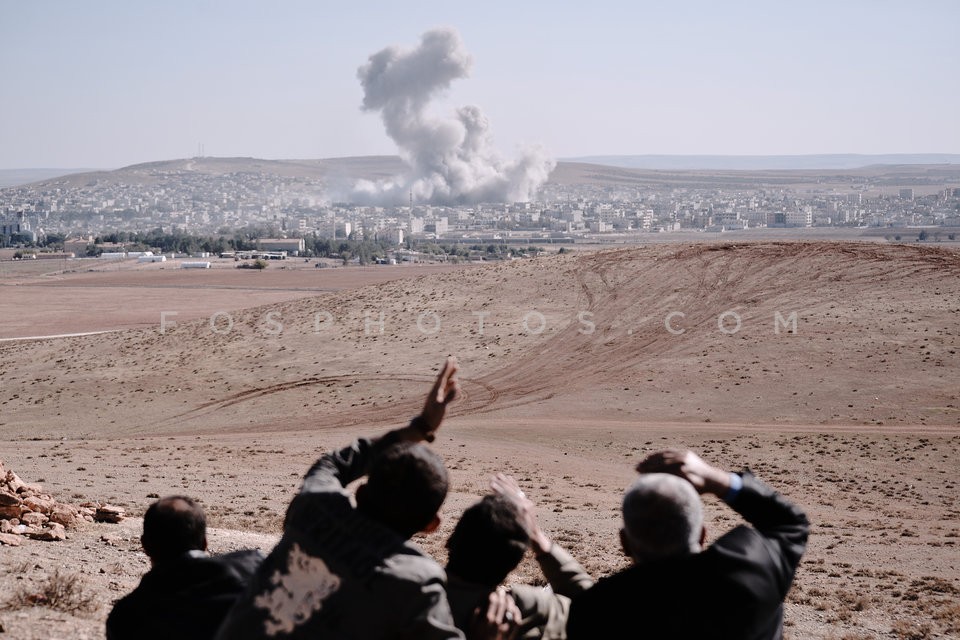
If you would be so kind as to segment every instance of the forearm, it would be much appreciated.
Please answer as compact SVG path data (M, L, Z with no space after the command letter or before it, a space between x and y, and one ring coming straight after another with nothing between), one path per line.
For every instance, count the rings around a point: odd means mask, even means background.
M742 474L743 486L734 499L728 502L745 520L766 537L776 541L790 566L795 568L805 548L809 530L809 521L802 510L745 470Z
M348 446L341 449L324 454L313 464L304 477L301 493L309 493L323 491L340 490L354 480L365 475L374 441L364 438L359 438Z
M552 543L549 551L537 554L536 559L547 580L554 592L571 598L588 589L594 584L594 580L571 554L556 543Z
M733 478L734 474L728 472L716 467L709 467L703 474L703 487L697 490L700 492L714 495L722 499L727 499L732 486L736 483L739 485L739 478Z
M543 530L537 525L535 529L530 535L530 546L536 556L550 553L554 545L553 541L549 538Z
M761 530L778 528L784 526L809 526L808 519L801 509L754 476L748 469L740 474L743 484L735 499L729 502L731 506L755 527Z
M370 466L382 450L393 444L403 440L418 441L423 439L421 432L415 425L415 419L408 426L392 430L377 438L359 438L346 447L323 455L315 462L305 475L301 492L309 492L339 490L368 473Z

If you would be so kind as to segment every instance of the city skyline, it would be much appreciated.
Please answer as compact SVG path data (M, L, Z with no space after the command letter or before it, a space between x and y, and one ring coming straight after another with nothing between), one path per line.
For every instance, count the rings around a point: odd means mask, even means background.
M373 53L393 45L409 50L432 27L456 28L472 58L470 76L456 81L431 109L441 116L463 105L478 105L488 117L494 146L511 158L524 146L539 146L554 158L600 155L758 155L960 153L960 90L950 75L960 57L960 44L952 33L960 5L937 0L915 3L854 1L835 6L821 1L788 8L748 1L722 7L699 1L671 7L605 2L583 9L534 3L455 6L427 1L397 14L390 4L369 2L333 9L326 3L287 2L276 5L172 2L150 7L107 1L93 5L56 2L0 5L0 60L6 80L0 87L0 170L30 167L104 168L199 155L285 159L397 154L378 117L360 110L364 95L356 72Z

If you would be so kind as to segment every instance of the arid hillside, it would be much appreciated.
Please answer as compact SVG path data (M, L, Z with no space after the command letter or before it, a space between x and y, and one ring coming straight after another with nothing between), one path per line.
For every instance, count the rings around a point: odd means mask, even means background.
M957 314L960 310L960 253L932 249L858 244L780 243L770 244L664 246L542 258L404 280L169 325L96 336L0 345L7 364L0 389L4 427L10 435L53 437L282 429L311 426L320 414L328 426L389 422L398 410L397 401L422 386L430 367L449 352L461 357L467 394L459 414L559 415L661 422L824 425L958 425L960 417Z
M215 551L254 544L269 550L300 477L320 452L403 422L416 413L436 368L448 353L460 357L464 392L434 445L447 462L452 482L440 532L416 541L442 561L446 537L463 508L485 493L491 473L510 472L537 505L545 529L599 578L625 566L617 538L620 497L638 459L664 446L689 447L725 469L749 468L809 513L811 540L787 603L787 639L947 638L960 636L960 484L956 481L960 441L960 252L918 246L825 242L669 245L569 254L443 271L252 306L262 292L247 288L222 299L223 275L209 274L211 300L224 300L224 311L197 316L204 283L190 280L190 296L179 295L169 275L162 282L177 323L76 337L0 342L0 429L5 436L2 463L63 502L110 502L136 518L157 495L184 493L201 499L215 528ZM112 602L136 584L146 567L135 518L120 525L89 524L59 542L27 541L0 551L0 587L13 598L0 601L0 625L16 638L99 637ZM100 306L68 299L100 282L131 305L158 287L143 273L83 274L82 287L52 286L30 312L41 318L57 305L75 305L64 332L111 328ZM84 609L66 610L37 605L34 595L57 575L78 577ZM741 520L725 504L706 500L710 540ZM524 582L543 581L535 564L527 559L511 579Z
M712 189L784 188L817 191L868 187L876 192L895 193L898 188L909 187L920 193L931 193L956 183L960 170L956 164L922 164L904 165L882 164L852 169L731 170L645 169L561 160L551 173L547 184L556 186L587 185L598 187L662 187ZM196 175L219 176L257 175L320 180L329 185L360 179L378 180L402 174L409 170L399 156L359 156L338 158L274 160L244 157L199 157L136 164L114 170L76 173L41 180L38 185L76 187L110 184L134 184L153 185L169 180L171 175Z

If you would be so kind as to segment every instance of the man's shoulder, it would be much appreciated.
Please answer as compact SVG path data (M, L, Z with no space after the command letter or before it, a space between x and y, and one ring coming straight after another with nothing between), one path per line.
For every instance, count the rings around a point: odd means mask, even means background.
M644 568L635 565L598 580L592 587L574 597L571 602L567 630L569 638L584 639L603 637L619 637L624 627L628 628L638 620L644 620L645 637L657 638L666 636L658 635L662 630L660 626L661 615L670 613L662 611L662 602L669 604L670 600L662 585L656 585L657 575L652 575Z
M316 572L333 575L338 579L354 583L364 582L370 589L386 588L389 583L417 585L433 582L445 584L447 578L443 568L409 541L382 527L373 526L363 518L354 516L354 522L343 522L331 525L321 536L312 536L300 530L288 530L259 570L257 580L262 584L268 575L278 572L282 574L298 574Z
M170 602L180 598L192 598L197 596L214 597L222 593L235 593L242 589L257 570L265 557L259 550L251 549L216 555L197 554L187 555L159 567L154 567L144 575L135 589L116 603L114 607L117 617L155 605L160 599Z
M640 587L649 582L649 578L644 568L635 565L599 579L594 585L582 593L574 597L573 601L581 606L592 606L596 603L609 601L621 597L634 597Z
M398 579L418 583L434 581L440 581L446 584L446 573L443 567L435 560L427 555L414 544L408 541L397 547L388 555L384 559L384 570Z
M248 549L213 555L197 554L183 557L161 568L157 568L145 575L141 583L142 589L171 591L190 590L190 585L207 585L211 587L223 588L232 583L245 583L257 570L264 558L263 553L255 549Z
M309 528L351 516L355 511L347 492L340 486L323 490L301 491L291 500L285 518L285 528L291 526L303 528Z
M108 617L108 627L111 620L116 624L137 618L142 610L148 607L154 599L164 594L167 589L166 582L155 568L151 568L147 573L142 576L140 581L134 589L115 602Z
M122 627L126 627L132 619L136 618L138 609L141 603L147 601L139 594L140 584L135 589L115 602L108 615L106 624L108 631Z
M766 537L759 531L752 526L741 524L726 532L706 548L700 555L701 563L705 565L718 562L723 563L739 563L749 564L774 562L769 552L766 548L769 544Z
M691 587L690 576L699 570L698 554L646 563L639 565L635 564L600 579L590 588L573 598L574 602L591 603L596 607L600 603L606 602L614 606L627 606L632 608L639 599L649 602L670 601L677 593L688 592Z
M169 596L169 586L166 580L158 579L158 573L156 569L152 569L141 577L140 583L129 593L115 602L106 620L107 638L133 638L142 635L142 626L146 620L151 618L159 600L166 600Z
M223 566L235 572L241 577L246 579L253 575L265 558L264 553L258 549L245 549L211 556L209 561Z
M510 585L510 593L521 612L525 617L532 612L538 612L543 609L550 606L555 602L560 603L565 607L570 602L570 598L555 593L550 586L539 586L524 584Z

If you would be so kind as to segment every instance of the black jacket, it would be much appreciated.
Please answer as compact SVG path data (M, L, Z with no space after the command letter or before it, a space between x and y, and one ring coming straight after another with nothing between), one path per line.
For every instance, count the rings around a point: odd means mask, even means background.
M718 539L703 552L634 566L602 580L572 602L567 631L569 640L608 638L646 638L653 639L714 638L726 640L766 640L782 638L783 602L806 544L809 524L803 512L750 474L743 472L743 488L730 505L754 526L738 526Z
M258 550L246 550L211 557L200 551L189 552L177 559L153 568L144 576L136 589L116 603L107 620L106 635L108 640L210 640L264 558Z

